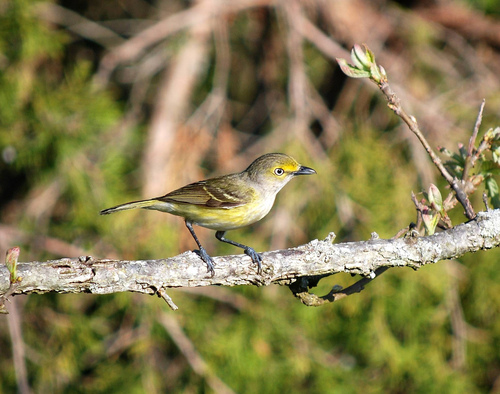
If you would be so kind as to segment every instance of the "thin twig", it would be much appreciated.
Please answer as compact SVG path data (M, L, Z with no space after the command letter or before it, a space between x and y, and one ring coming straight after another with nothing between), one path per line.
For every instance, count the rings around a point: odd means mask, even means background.
M179 309L177 305L175 304L171 298L166 292L164 289L159 289L157 292L157 293L167 304L173 311L175 311Z
M388 101L388 106L406 123L410 130L414 133L421 143L433 162L436 166L442 175L450 185L455 192L457 198L464 208L467 219L472 219L476 216L469 199L467 195L463 189L461 181L451 175L445 167L440 159L431 147L422 133L415 118L407 114L402 107L400 100L392 89L387 81L383 80L379 85L380 90L384 93Z
M404 228L399 230L391 239L395 239L400 237L404 234L406 234L409 230L415 226L415 225L413 222L412 224Z
M473 155L475 143L479 130L482 121L483 113L485 105L485 99L483 99L479 111L475 124L474 129L469 141L464 167L462 178L463 181L467 180L470 169L473 167L478 156Z
M485 206L486 211L490 211L491 209L488 202L488 197L486 191L484 191L482 196L483 202Z

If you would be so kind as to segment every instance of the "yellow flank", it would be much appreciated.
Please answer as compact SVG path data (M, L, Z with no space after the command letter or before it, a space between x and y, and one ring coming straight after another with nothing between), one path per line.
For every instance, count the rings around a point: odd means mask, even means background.
M234 207L224 208L208 208L205 206L189 204L178 204L172 203L168 213L183 217L194 224L207 228L219 231L225 231L240 228L254 223L260 220L268 214L274 202L275 198L266 198L265 201L258 199L249 203ZM153 205L146 209L153 209L158 210L157 206Z

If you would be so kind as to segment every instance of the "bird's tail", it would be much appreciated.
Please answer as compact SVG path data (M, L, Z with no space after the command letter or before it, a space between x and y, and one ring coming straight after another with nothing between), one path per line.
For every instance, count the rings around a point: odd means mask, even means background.
M123 204L100 211L100 215L105 215L125 210L127 210L139 208L146 208L146 209L156 204L158 204L158 201L154 200L139 200L141 201L136 201Z

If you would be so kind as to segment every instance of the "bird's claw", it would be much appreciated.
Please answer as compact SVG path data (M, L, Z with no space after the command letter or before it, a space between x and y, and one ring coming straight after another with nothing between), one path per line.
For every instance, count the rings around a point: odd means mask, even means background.
M203 249L198 250L194 250L195 253L199 255L202 260L206 263L207 267L207 272L211 274L212 275L209 276L214 277L215 273L213 260L210 256L206 251L206 250L202 248Z
M262 273L262 266L261 261L262 263L262 258L259 253L256 252L253 248L247 247L244 250L245 254L246 254L252 258L253 263L257 265L257 273L260 274Z

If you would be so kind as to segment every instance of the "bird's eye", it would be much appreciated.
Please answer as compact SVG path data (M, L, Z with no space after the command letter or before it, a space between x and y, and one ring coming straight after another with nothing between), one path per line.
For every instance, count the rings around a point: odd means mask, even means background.
M274 173L278 176L282 176L284 174L284 170L281 168L276 168L274 171Z

